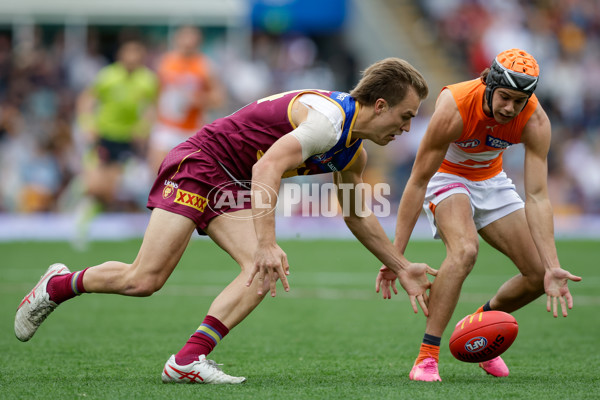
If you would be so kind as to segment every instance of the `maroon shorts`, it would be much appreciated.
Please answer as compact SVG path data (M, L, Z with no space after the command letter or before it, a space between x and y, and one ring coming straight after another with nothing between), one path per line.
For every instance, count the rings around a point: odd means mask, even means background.
M148 209L159 208L190 218L196 223L198 233L202 235L206 234L204 230L212 219L218 215L243 209L250 209L251 205L249 181L234 181L217 161L197 147L185 141L170 151L161 165L157 177L150 192L147 205Z

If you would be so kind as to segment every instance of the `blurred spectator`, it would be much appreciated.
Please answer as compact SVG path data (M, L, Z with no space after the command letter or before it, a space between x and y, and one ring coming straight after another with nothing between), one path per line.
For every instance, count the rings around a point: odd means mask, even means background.
M255 32L252 38L252 52L247 59L240 56L238 49L225 49L222 65L225 76L230 77L226 81L231 95L232 105L234 110L258 98L281 92L298 89L323 88L340 88L348 91L352 89L347 82L355 82L356 67L352 57L335 38L318 41L306 35L296 33L283 36L275 36L260 32ZM330 45L336 49L335 57L330 60L325 59L326 51L320 48L329 45L329 40L335 42ZM334 74L333 63L337 68ZM340 60L347 61L341 64Z
M574 138L567 141L562 147L564 150L564 166L572 181L577 184L583 194L583 207L585 211L596 214L600 213L600 137L595 137L591 141Z
M99 45L96 33L91 33L87 41L87 45L83 48L79 48L71 54L68 54L68 60L64 59L65 65L67 82L71 90L76 93L79 93L88 87L95 78L101 69L108 64L107 58L99 52Z
M222 107L226 99L225 89L216 73L216 68L212 66L209 58L199 50L202 43L202 34L198 28L190 26L183 26L178 29L174 36L174 49L162 57L157 69L160 86L157 108L158 120L153 130L149 145L148 159L152 170L156 172L168 151L198 131L205 124L206 110Z
M0 199L0 210L23 212L42 212L55 210L58 196L72 175L72 165L65 163L70 157L58 158L63 156L62 152L70 146L71 96L61 85L62 36L58 34L53 36L49 45L42 43L42 32L38 29L31 29L12 42L16 45L13 50L7 36L0 34L0 174L3 184ZM60 141L58 131L62 132Z
M20 165L21 169L20 174L22 178L20 195L17 210L23 212L42 212L51 211L54 207L56 197L61 185L61 172L57 161L52 152L53 143L50 139L43 143L38 143L34 151L29 151Z
M0 180L3 182L0 186L0 211L17 211L20 194L22 188L20 176L21 166L24 160L30 152L31 146L26 137L22 134L24 121L20 110L12 102L5 101L0 104Z

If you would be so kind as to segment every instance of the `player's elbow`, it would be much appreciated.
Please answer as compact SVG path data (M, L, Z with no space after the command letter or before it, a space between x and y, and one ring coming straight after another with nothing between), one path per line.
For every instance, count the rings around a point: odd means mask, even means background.
M533 194L529 192L526 197L525 208L527 212L528 209L535 208L542 209L546 210L551 213L553 212L552 206L549 198L546 192L538 193Z
M266 174L269 170L273 168L273 166L268 160L264 159L259 159L252 167L252 178L254 179L262 176Z
M366 210L362 213L357 213L353 212L348 214L344 213L343 218L345 223L352 232L363 229L363 225L365 222L365 218L372 214L370 210Z
M360 219L358 216L352 215L344 215L343 218L344 221L347 226L352 230L353 227L358 226L359 222L360 224Z
M432 175L420 173L412 172L406 185L408 188L409 186L415 190L421 191L425 191Z

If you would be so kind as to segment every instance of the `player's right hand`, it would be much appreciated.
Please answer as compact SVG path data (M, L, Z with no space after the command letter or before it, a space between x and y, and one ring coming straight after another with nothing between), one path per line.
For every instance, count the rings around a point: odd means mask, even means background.
M254 264L252 269L249 273L246 287L250 287L253 281L257 276L258 284L257 293L262 296L267 287L270 287L271 296L275 298L276 292L276 282L280 278L285 291L289 292L289 285L287 279L287 275L289 275L289 265L286 254L276 243L269 246L259 246L256 251L254 259ZM269 279L265 282L265 278Z

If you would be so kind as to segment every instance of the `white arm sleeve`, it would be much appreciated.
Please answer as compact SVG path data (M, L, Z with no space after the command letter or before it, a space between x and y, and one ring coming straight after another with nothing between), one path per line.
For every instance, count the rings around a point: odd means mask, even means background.
M302 155L304 160L313 155L323 153L332 148L340 138L343 119L342 111L334 104L330 101L320 96L311 94L301 96L299 100L308 107L307 119L289 134L293 136L300 142L302 149Z

